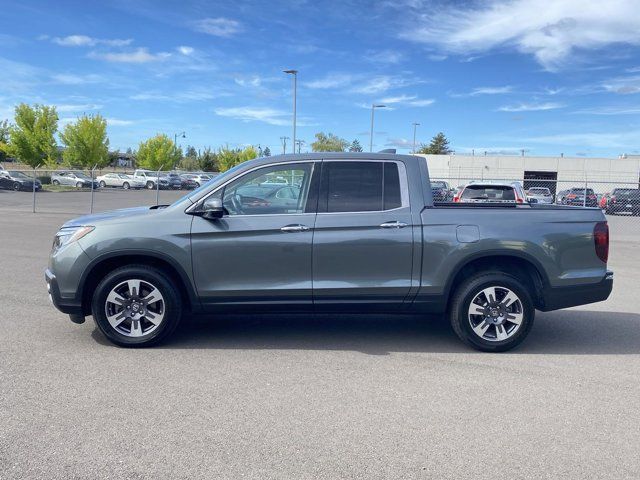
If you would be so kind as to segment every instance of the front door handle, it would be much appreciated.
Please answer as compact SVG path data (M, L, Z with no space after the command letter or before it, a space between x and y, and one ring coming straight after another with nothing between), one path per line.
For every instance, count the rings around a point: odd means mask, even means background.
M295 224L297 225L289 225L285 226L280 229L283 232L302 232L310 230L310 228L304 225L300 224Z
M407 227L408 225L407 223L395 221L389 221L391 222L386 222L381 224L380 227L383 228L398 228L396 229Z

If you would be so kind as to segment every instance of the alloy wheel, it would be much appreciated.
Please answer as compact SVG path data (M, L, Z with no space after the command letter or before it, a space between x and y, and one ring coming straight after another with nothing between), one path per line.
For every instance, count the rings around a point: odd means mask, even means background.
M130 279L117 284L110 292L105 302L105 312L108 322L115 331L127 337L139 337L147 335L157 329L164 319L166 307L163 295L153 284L145 280L137 279Z
M483 340L494 342L499 342L507 340L515 335L524 320L524 308L521 300L513 291L505 287L496 285L487 287L477 293L471 302L468 309L468 319L474 333Z

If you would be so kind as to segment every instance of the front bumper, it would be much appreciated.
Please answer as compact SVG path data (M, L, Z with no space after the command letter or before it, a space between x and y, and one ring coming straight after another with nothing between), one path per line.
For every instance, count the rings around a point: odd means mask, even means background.
M538 310L549 311L603 301L609 297L613 287L613 272L608 270L603 279L599 283L564 287L547 287L542 290L542 304Z
M50 300L57 309L63 313L71 315L83 315L82 302L74 298L65 298L61 296L60 291L56 277L48 268L45 272L45 280Z

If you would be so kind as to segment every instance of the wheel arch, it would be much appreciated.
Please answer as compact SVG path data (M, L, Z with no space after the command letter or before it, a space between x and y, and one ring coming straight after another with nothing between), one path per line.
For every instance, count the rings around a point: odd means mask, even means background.
M484 271L498 271L512 275L521 280L530 287L531 294L535 307L538 308L543 305L543 288L549 285L548 278L542 265L534 258L524 253L508 251L490 251L467 257L456 266L449 278L446 285L446 291L447 304L449 307L454 289L468 276Z
M193 312L200 310L200 302L187 274L182 267L169 257L157 252L127 250L109 253L94 259L85 270L80 281L83 290L79 291L83 312L89 316L91 310L91 298L99 282L107 274L117 268L128 265L145 265L159 269L168 275L175 282L186 310Z

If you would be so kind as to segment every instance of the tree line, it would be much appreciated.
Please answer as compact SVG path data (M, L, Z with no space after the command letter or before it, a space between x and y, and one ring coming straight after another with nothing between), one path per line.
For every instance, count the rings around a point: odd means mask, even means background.
M67 124L58 132L58 115L55 107L37 104L32 106L23 103L16 106L13 125L7 120L0 122L0 162L9 155L34 168L41 166L56 168L61 163L72 168L103 168L115 162L119 156L119 152L109 152L109 140L107 134L107 120L99 114L79 116L76 121ZM268 147L259 152L252 146L237 148L221 147L215 150L209 148L199 151L189 145L184 153L167 134L158 134L138 144L137 152L131 151L137 167L156 170L180 169L190 171L225 171L238 164L261 155L268 157L271 153ZM315 133L315 140L311 145L313 152L362 152L363 148L357 139L350 142L332 133ZM432 154L451 154L448 141L444 133L437 133L429 144L421 144L417 153ZM59 149L55 136L57 132L63 148Z

